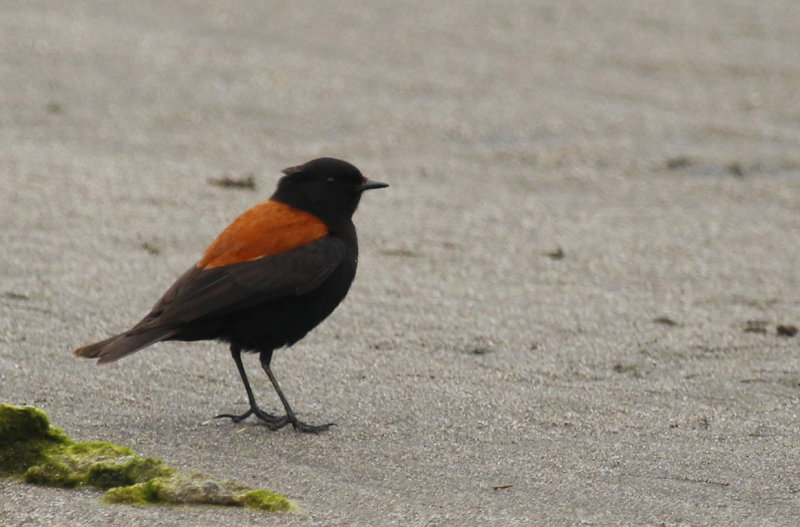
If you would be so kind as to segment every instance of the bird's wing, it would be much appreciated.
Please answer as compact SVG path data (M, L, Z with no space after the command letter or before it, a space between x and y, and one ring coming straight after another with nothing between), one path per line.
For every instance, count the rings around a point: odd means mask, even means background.
M170 327L227 314L286 297L302 295L318 287L347 257L346 247L342 241L332 236L327 236L308 244L280 253L240 263L205 269L195 266L182 275L155 305L152 310L132 331L139 331L162 327Z

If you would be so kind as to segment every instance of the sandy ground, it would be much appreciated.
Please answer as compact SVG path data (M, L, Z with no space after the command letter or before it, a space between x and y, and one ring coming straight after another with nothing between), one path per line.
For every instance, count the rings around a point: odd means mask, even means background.
M281 517L233 509L111 506L90 490L65 491L0 480L0 525L746 525L798 525L800 510L800 337L778 336L777 325L800 325L800 5L795 1L567 1L528 2L264 2L3 2L0 18L0 401L40 406L76 440L113 440L178 467L280 491L301 503L306 513ZM202 424L215 413L245 410L245 395L224 345L164 343L103 369L72 356L71 349L126 328L141 316L232 218L271 193L280 169L321 155L345 158L393 188L368 194L356 216L362 253L358 278L347 300L331 318L294 349L277 352L273 367L301 419L339 424L319 437L227 423ZM279 404L252 356L247 362L263 406L277 411ZM208 179L254 175L256 191L219 188Z

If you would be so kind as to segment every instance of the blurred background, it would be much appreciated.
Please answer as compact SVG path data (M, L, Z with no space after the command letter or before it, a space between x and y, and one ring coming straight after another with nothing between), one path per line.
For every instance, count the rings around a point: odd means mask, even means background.
M796 520L800 359L791 328L800 325L800 2L723 1L275 2L200 1L122 2L31 0L0 3L0 401L41 406L75 438L119 441L185 469L203 470L283 491L306 503L311 517L282 520L299 524L448 524L454 522L633 524L742 523L792 524ZM73 348L119 331L137 320L230 220L271 193L281 169L324 155L346 159L392 189L366 196L355 219L361 240L360 274L346 303L300 346L276 355L275 369L290 399L310 422L333 420L342 426L309 442L294 436L198 425L212 415L244 403L235 370L221 344L169 344L138 354L117 367L99 369L70 355ZM147 525L169 513L96 507L87 493L77 500L4 482L0 519L103 524L120 513L130 525ZM213 511L169 515L173 525L220 521ZM235 519L242 526L263 521L243 513Z

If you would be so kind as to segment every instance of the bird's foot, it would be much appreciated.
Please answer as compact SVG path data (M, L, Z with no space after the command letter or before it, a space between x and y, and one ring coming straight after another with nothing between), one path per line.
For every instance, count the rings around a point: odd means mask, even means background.
M304 423L296 419L285 416L288 422L290 422L295 429L301 432L306 433L319 433L328 430L331 426L335 426L335 423L329 423L321 425L312 425Z
M215 419L222 418L230 418L234 423L238 423L252 415L254 415L267 426L272 430L277 430L287 425L290 422L286 416L280 417L265 412L257 407L251 407L248 411L240 415L228 414L220 414L214 417Z
M300 421L295 417L286 415L281 417L265 412L257 407L251 407L248 411L240 415L228 414L220 414L214 417L215 419L222 418L229 418L235 423L239 423L253 414L267 427L272 431L276 431L290 424L297 430L304 433L319 433L325 431L336 423L329 423L321 425L311 425Z

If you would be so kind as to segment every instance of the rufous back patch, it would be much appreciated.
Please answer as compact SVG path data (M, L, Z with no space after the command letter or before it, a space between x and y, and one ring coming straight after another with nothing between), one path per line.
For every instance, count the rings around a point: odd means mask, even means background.
M312 242L329 234L327 226L319 219L313 215L276 201L268 200L253 207L242 214L228 226L208 248L203 257L196 265L201 268L207 269L249 261L287 251Z

